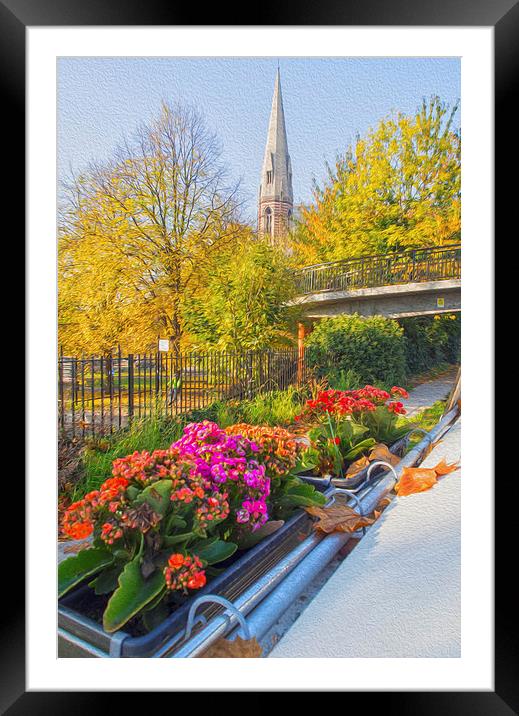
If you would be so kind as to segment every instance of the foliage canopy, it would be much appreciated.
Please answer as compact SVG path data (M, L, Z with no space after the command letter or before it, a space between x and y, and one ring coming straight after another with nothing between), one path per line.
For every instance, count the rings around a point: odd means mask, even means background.
M399 113L383 120L363 138L358 137L353 147L336 159L335 166L327 166L328 176L324 186L314 185L314 205L302 209L301 221L294 238L294 245L300 264L305 265L408 248L426 247L459 241L461 216L460 195L460 136L453 123L458 106L451 109L437 98L424 102L413 117Z

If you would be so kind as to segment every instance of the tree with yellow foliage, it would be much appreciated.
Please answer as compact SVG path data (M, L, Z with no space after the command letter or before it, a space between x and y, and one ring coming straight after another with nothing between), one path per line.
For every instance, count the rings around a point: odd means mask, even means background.
M299 306L289 305L296 292L293 274L290 270L286 254L279 246L275 246L265 238L256 238L251 230L240 241L215 254L201 277L201 288L186 299L184 306L184 320L194 347L204 349L239 350L259 350L293 345L297 322L301 312Z
M301 221L294 235L295 254L300 265L330 261L397 250L453 243L460 240L461 228L460 168L461 138L453 123L458 106L451 109L434 96L429 102L424 101L413 117L401 114L385 119L364 138L359 138L344 156L339 156L333 168L328 166L328 179L323 187L314 186L314 204L302 210Z
M92 165L85 174L69 183L60 212L59 241L59 317L60 339L66 351L106 352L119 342L125 350L138 351L154 348L157 334L170 338L174 349L179 349L183 333L182 304L185 297L196 290L201 270L214 252L243 235L244 227L238 220L237 186L230 186L220 162L220 150L216 139L207 129L202 118L195 109L163 104L160 116L148 124L143 124L130 141L126 140L109 163Z

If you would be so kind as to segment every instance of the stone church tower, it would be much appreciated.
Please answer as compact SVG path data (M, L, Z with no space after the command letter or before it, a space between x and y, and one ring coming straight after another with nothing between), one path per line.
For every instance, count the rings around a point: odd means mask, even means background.
M278 239L287 233L292 219L293 213L292 169L288 148L279 71L278 67L276 78L266 145L260 184L258 214L258 233L263 236L269 236L274 240Z

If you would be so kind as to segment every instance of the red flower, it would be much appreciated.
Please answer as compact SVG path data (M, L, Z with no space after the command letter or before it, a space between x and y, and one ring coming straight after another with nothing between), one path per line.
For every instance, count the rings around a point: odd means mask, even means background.
M206 582L205 571L201 569L202 563L198 556L194 555L183 555L180 553L176 553L169 556L168 565L164 569L164 574L167 587L171 590L178 590L187 593L187 589L198 589L204 586Z
M204 571L200 571L188 580L187 584L188 588L193 589L198 589L202 587L206 584L206 577Z
M399 396L404 398L408 398L409 396L408 392L404 389L398 386L393 386L391 389L391 395L395 396Z
M392 402L387 405L387 409L391 412L395 413L396 414L404 414L407 412L401 402Z
M184 562L184 555L183 555L179 553L174 553L176 554L173 554L169 557L168 562L169 566L173 568L179 568L183 566Z

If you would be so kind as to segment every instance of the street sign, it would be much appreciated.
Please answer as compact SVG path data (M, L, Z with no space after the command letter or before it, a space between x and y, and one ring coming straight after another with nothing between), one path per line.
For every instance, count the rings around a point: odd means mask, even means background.
M167 339L159 339L158 343L158 347L159 351L164 352L168 352L169 350L169 340Z

